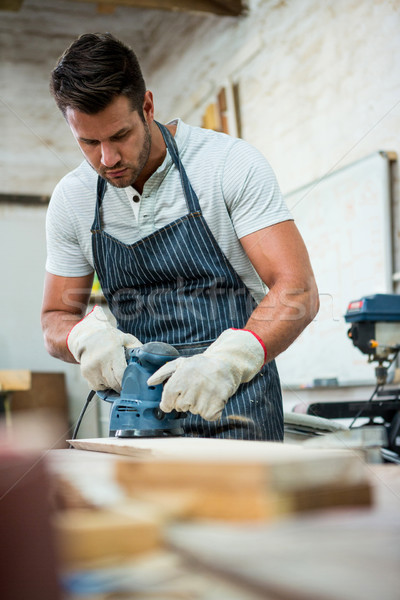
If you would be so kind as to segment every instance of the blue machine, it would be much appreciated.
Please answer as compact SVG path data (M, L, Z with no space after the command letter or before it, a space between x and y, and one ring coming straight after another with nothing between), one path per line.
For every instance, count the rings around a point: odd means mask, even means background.
M375 321L400 322L400 295L394 294L376 294L374 295L366 296L358 300L350 302L345 316L346 322Z
M345 321L352 324L347 334L355 347L368 356L368 362L375 362L379 364L375 367L376 387L369 399L362 401L357 400L313 403L308 406L307 413L316 416L331 419L353 419L349 428L352 428L358 418L368 418L367 426L383 425L387 433L387 444L381 448L382 458L389 462L400 463L400 389L391 387L386 389L388 369L395 361L400 350L400 295L392 294L374 294L350 302L345 317Z
M147 381L150 376L166 363L179 357L179 353L173 346L160 342L149 342L140 347L127 351L127 366L122 381L122 387L120 395L113 390L97 391L97 395L104 400L111 403L109 435L116 437L153 437L184 436L184 431L181 425L182 420L186 417L186 413L174 411L165 414L159 407L163 388L162 384L155 386L148 386Z
M400 295L390 294L375 294L350 302L345 317L345 321L352 324L348 332L348 336L356 347L364 353L369 355L369 360L381 363L388 360L399 351L400 345Z

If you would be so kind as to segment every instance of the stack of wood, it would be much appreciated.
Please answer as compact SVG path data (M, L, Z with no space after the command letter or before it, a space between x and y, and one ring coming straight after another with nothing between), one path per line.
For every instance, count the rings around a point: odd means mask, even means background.
M190 521L209 520L239 523L252 522L264 522L301 512L343 506L369 506L372 501L371 487L367 477L365 464L357 453L350 450L326 450L306 449L301 445L194 438L126 439L105 438L92 440L74 440L72 445L79 449L123 455L112 460L111 477L122 491L121 501L96 506L96 502L85 502L85 490L78 485L76 499L63 481L64 493L58 494L59 510L55 520L63 563L71 565L104 558L132 556L162 547L166 524L180 520Z

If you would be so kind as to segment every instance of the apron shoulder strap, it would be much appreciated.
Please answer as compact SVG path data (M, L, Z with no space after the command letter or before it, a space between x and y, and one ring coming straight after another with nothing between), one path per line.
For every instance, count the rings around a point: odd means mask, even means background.
M104 197L107 185L107 182L100 176L98 176L97 181L96 201L95 216L91 229L92 233L95 230L99 231L102 227L101 222L101 214L100 212L102 201Z
M201 212L200 204L197 196L192 187L181 160L179 156L179 153L175 138L165 126L159 122L155 121L163 136L168 151L174 163L180 174L181 182L188 208L190 213L195 212Z

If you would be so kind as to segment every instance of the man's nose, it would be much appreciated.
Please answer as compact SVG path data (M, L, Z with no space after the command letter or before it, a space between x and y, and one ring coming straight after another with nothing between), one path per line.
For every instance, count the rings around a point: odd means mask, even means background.
M101 160L102 164L106 167L112 167L120 161L121 157L116 146L111 143L101 143Z

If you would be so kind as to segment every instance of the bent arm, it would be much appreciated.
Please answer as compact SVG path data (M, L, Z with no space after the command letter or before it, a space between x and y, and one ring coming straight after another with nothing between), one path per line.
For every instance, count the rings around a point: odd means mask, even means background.
M265 344L268 354L267 361L271 360L280 354L294 341L317 314L319 307L318 291L306 247L298 230L293 221L285 221L245 236L240 240L245 251L257 272L269 289L268 293L254 310L245 327L259 335Z
M68 362L77 362L67 348L66 339L71 328L82 319L85 315L90 296L93 279L93 274L81 277L63 277L47 273L45 279L44 292L41 315L41 321L44 338L45 346L50 355Z

